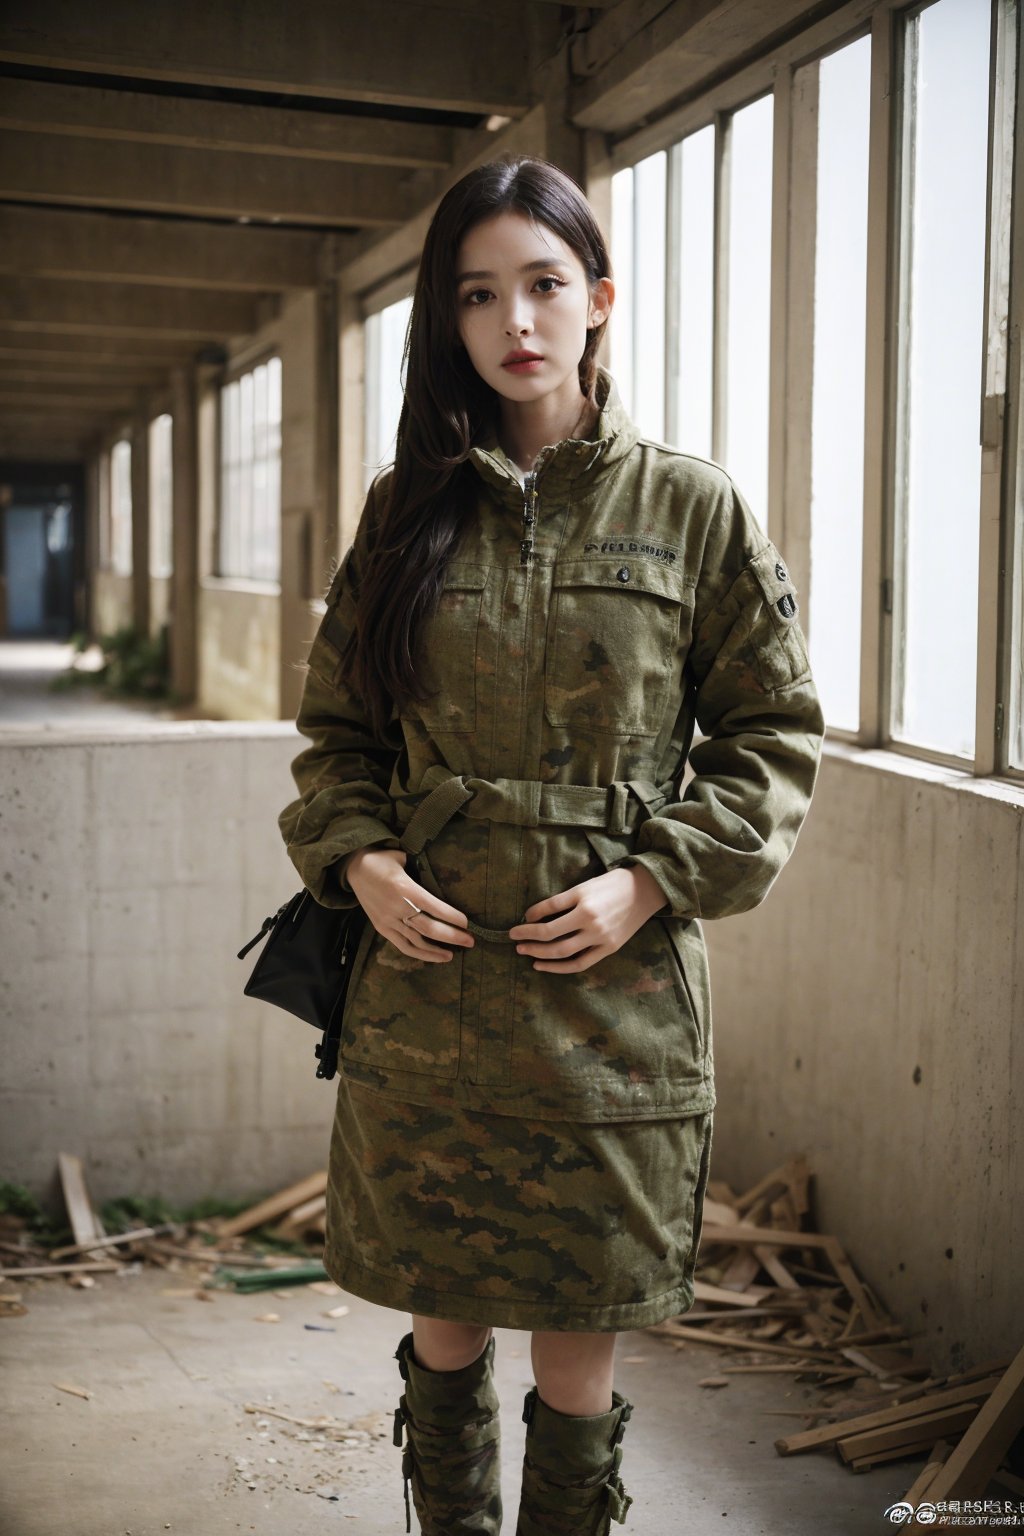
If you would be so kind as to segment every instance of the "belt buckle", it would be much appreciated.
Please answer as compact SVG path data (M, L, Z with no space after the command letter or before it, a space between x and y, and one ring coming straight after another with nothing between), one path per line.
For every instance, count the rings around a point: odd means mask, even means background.
M615 781L609 787L610 795L606 826L606 830L611 834L622 834L629 830L628 818L629 784L625 781Z

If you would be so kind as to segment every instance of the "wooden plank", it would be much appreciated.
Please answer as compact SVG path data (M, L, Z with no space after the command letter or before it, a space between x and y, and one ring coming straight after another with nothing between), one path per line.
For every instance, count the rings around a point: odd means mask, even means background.
M23 1277L97 1272L102 1271L113 1272L122 1271L122 1266L109 1260L62 1265L55 1264L8 1268L0 1268L0 1278L10 1278L17 1279Z
M845 1436L836 1442L836 1450L847 1464L889 1449L905 1447L905 1455L911 1446L918 1447L923 1441L930 1446L935 1444L937 1437L958 1436L970 1425L980 1406L979 1401L973 1400L966 1403L937 1410L921 1417Z
M972 1423L939 1472L929 1495L931 1503L943 1499L980 1497L1013 1441L1024 1427L1024 1347L1022 1347L985 1402Z
M76 1244L83 1250L87 1250L94 1239L106 1237L105 1230L93 1207L86 1185L81 1159L74 1155L61 1152L58 1156L58 1170L64 1199Z
M78 1243L57 1248L50 1251L49 1257L52 1262L87 1249L104 1249L126 1244L148 1238L174 1230L175 1223L167 1223L156 1227L147 1226L111 1236L97 1239L84 1243Z
M986 1397L999 1385L1000 1377L992 1377L970 1384L966 1384L877 1410L776 1440L775 1447L780 1454L787 1455L834 1444L845 1435L925 1415L934 1410Z
M942 1438L934 1446L925 1465L921 1470L905 1497L905 1502L916 1508L925 1497L934 1478L950 1452L951 1443ZM911 1520L903 1528L913 1525L915 1521Z
M270 1222L325 1191L327 1187L328 1175L325 1169L260 1202L246 1211L218 1225L216 1229L219 1238L238 1235Z

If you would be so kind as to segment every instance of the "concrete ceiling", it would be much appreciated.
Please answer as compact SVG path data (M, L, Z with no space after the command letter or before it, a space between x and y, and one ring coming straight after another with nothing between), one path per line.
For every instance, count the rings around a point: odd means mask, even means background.
M247 0L245 7L166 0L112 0L98 9L73 0L35 0L3 8L0 31L0 451L22 458L78 457L158 388L171 368L250 332L274 312L283 292L316 285L353 249L404 224L434 200L490 118L518 119L537 104L537 70L557 52L581 16L600 15L611 3L581 7L533 0L379 0Z
M77 457L124 418L123 401L140 410L174 365L212 354L272 316L286 291L310 287L339 271L369 276L399 247L406 262L440 193L466 166L501 150L501 125L541 115L562 130L588 129L612 143L691 97L843 0L592 0L588 5L526 0L250 0L243 5L206 0L110 0L98 8L73 0L22 0L0 11L0 455Z

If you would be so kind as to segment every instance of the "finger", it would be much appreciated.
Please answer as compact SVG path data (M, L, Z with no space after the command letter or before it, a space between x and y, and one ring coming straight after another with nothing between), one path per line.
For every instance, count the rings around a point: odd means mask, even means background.
M433 916L424 908L418 913L410 913L409 921L404 925L423 936L468 948L473 946L476 940L463 928L456 928L451 924Z
M411 958L425 960L431 963L450 961L453 957L452 952L431 944L417 942L414 931L400 922L388 929L385 935L396 948Z
M524 921L528 923L534 923L548 916L565 910L575 905L580 896L579 887L574 887L533 904L524 913Z
M518 943L516 949L518 954L546 959L564 958L594 946L596 941L593 936L580 931L565 938L547 943Z
M509 929L510 939L531 942L546 942L551 938L558 938L580 930L586 920L586 915L575 906L561 916L551 918L544 922L520 923Z
M535 961L534 969L542 971L550 971L554 973L574 973L586 970L614 951L607 946L594 946L572 959L557 962Z
M399 895L410 899L414 904L435 917L448 922L453 926L465 929L468 923L468 918L456 908L426 889L408 876L397 885Z

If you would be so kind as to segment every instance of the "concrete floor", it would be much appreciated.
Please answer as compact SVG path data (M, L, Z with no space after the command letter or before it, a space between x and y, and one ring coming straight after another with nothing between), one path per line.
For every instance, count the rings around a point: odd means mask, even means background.
M141 719L194 719L194 713L186 707L174 707L154 700L106 698L99 689L80 684L66 690L52 691L48 685L55 676L69 669L75 656L71 645L55 640L0 640L0 728L29 727L34 730L101 725L105 728L138 724ZM92 670L102 663L102 652L94 645L77 657L76 666Z
M17 1285L28 1314L0 1320L0 1528L2 1536L213 1536L224 1531L265 1536L319 1536L332 1531L398 1536L405 1530L399 1455L390 1438L400 1382L393 1353L408 1318L349 1296L326 1297L304 1288L247 1296L219 1291L211 1302L197 1299L188 1274L138 1268L134 1273L98 1276L95 1288L81 1292L60 1281L23 1280ZM623 1480L634 1501L623 1530L642 1536L822 1536L860 1536L889 1527L881 1513L913 1482L919 1459L854 1475L829 1451L782 1459L772 1447L776 1435L802 1427L794 1412L814 1405L820 1394L788 1377L734 1377L725 1389L701 1388L698 1381L728 1364L721 1351L703 1345L677 1351L653 1335L634 1333L619 1337L616 1385L636 1406L624 1440ZM503 1401L505 1532L514 1531L522 1440L521 1403L531 1381L528 1334L501 1331L498 1336L497 1374ZM266 1413L270 1408L303 1420L328 1415L348 1427L345 1444ZM56 1382L88 1389L88 1401L57 1389ZM342 1303L349 1315L332 1321L323 1313ZM256 1320L270 1311L280 1315L276 1324Z

